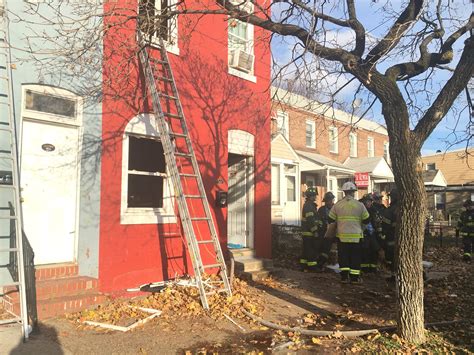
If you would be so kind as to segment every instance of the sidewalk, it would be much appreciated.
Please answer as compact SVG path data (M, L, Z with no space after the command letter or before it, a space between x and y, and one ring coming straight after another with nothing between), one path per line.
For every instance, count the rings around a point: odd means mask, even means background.
M28 341L24 343L22 338L20 325L16 324L17 325L3 326L0 327L0 355L5 355L7 354L18 355L22 354L27 355L36 354L41 355L45 354L49 355L72 354L72 353L59 344L53 333L46 336L43 334L39 335L31 334Z

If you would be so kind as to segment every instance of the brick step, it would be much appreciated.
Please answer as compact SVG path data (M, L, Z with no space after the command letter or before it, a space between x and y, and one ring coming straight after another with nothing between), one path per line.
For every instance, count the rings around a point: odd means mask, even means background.
M37 304L38 318L42 320L59 316L69 313L75 312L103 303L107 300L106 296L98 293L93 294L79 295L58 297L46 300L40 300ZM4 303L4 308L14 314L20 314L20 307L19 302L12 303L8 303Z
M61 264L55 264L43 265L35 266L36 270L35 275L37 281L47 280L54 279L77 276L78 274L78 265L74 263L63 263Z
M58 297L67 296L78 295L97 292L98 280L94 278L82 276L73 276L73 277L54 279L41 280L36 282L36 292L37 300L45 300ZM15 302L20 298L16 286L10 286L8 287L4 287L4 293L8 296L11 301Z

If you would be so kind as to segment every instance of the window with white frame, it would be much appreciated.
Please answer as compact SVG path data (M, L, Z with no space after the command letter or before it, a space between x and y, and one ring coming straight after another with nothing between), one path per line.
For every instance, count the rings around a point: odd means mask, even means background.
M388 142L384 142L384 157L385 159L389 164L390 160L389 148L389 144Z
M310 120L306 120L306 147L313 148L317 147L316 146L315 133L315 128L316 126L314 121Z
M368 157L373 157L375 156L374 143L374 139L372 137L368 137L367 143L368 145Z
M228 23L228 46L229 72L232 74L236 74L241 77L255 81L253 76L254 70L254 26L246 22L232 18L229 18ZM233 1L242 9L249 13L253 13L253 4L250 2L244 2L237 0Z
M338 132L337 127L330 127L329 130L329 151L332 153L338 153Z
M123 143L122 174L121 224L175 223L176 219L172 201L173 197L171 184L168 180L168 176L162 144L159 139L157 127L150 127L149 122L155 122L143 114L132 119L125 129Z
M280 165L276 164L272 164L271 167L271 177L272 181L271 186L271 193L272 205L280 205Z
M277 133L281 133L288 141L289 139L289 117L287 112L281 111L277 111L276 117L277 127Z
M162 38L166 42L168 50L178 55L178 46L177 42L178 26L177 16L168 16L167 14L171 11L175 10L177 5L177 0L140 0L138 12L142 33L152 41L152 44L159 45L159 38Z
M350 154L350 157L357 157L358 153L357 144L357 136L355 133L351 132L349 135Z

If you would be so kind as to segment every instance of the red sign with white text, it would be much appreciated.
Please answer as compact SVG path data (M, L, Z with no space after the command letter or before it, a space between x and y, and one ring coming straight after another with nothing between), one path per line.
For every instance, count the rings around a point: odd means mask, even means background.
M369 185L369 173L367 172L363 173L355 173L355 183L357 186L358 187L368 187Z

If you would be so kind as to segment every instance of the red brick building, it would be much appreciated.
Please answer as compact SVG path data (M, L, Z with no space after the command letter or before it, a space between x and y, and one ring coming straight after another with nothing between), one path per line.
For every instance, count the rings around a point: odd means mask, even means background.
M300 159L299 164L301 191L305 190L306 186L316 186L319 192L318 205L320 205L322 197L326 191L332 191L339 199L343 195L340 189L343 183L347 181L355 181L359 188L359 197L368 192L377 191L381 192L389 190L393 177L389 164L389 141L386 128L382 125L373 121L353 116L343 111L327 107L299 95L293 94L281 89L274 88L272 93L273 99L272 110L273 114L272 127L272 135L280 133L297 153ZM275 180L272 174L272 184L284 185L286 179ZM272 163L274 167L279 163L274 158L273 152L277 147L272 146ZM275 213L277 206L273 203L273 223L278 223ZM281 200L271 197L273 201Z

